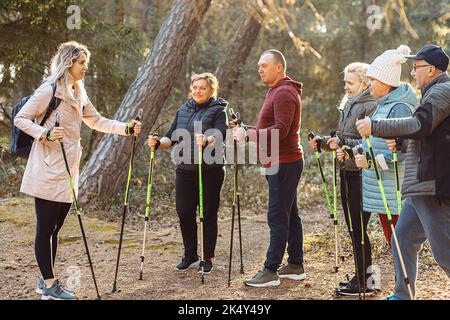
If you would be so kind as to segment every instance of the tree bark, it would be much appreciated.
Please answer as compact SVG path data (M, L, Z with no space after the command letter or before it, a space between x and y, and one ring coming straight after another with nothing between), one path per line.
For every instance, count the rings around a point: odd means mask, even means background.
M143 146L148 134L154 124L163 105L171 90L173 84L181 69L183 60L194 40L198 30L211 4L211 0L177 0L162 25L149 54L144 64L139 71L135 80L130 87L121 104L114 118L120 121L128 121L134 118L141 107L144 111L142 117L143 129L137 140L137 151ZM127 172L132 143L132 138L113 135L104 135L82 172L80 178L80 195L79 199L81 203L86 203L91 195L101 199L105 199L114 195L118 190L122 189Z
M233 89L237 84L243 68L259 33L264 16L256 1L252 1L247 7L246 13L231 40L223 60L217 67L216 73L220 86L220 96L225 99L230 99L233 95Z
M118 27L122 27L124 26L125 18L125 13L124 4L123 0L116 0L115 3L115 12L116 24Z

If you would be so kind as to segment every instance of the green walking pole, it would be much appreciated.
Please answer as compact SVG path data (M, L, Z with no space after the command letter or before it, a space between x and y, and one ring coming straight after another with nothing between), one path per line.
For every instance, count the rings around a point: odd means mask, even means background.
M90 254L86 236L81 217L81 210L79 206L74 185L67 158L63 142L60 139L60 144L66 169L68 176L69 182L73 197L73 202L78 220L80 227L85 248L86 253L87 255L91 273L94 282L95 290L96 288L97 299L100 300L101 298L98 288L94 271L93 265ZM60 118L59 114L56 114L55 128L60 126Z
M199 204L199 208L200 230L200 234L201 258L200 263L201 279L201 283L203 284L205 283L204 270L205 259L204 248L204 241L203 232L204 224L203 226L204 218L203 211L204 207L203 202L203 194L202 171L202 145L198 144L198 154L199 164L198 162L199 168Z
M153 169L154 165L155 149L153 148L152 147L151 151L149 163L149 169L148 182L147 193L146 208L144 220L144 224L143 241L142 251L140 259L140 273L139 280L143 280L143 271L145 255L146 234L150 211L151 200L151 196L153 180ZM150 133L150 135L158 137L158 133Z
M384 189L379 172L378 167L372 146L371 142L370 137L366 137L366 140L370 155L373 160L372 162L376 175L380 192L382 197L388 219L392 233L397 252L398 252L399 259L402 270L405 283L408 289L409 295L411 300L414 300L414 298L409 280L403 258L398 241L393 222L392 217L387 201L386 195Z
M320 163L320 158L319 153L321 152L321 148L320 148L322 141L321 139L320 139L316 141L317 147L317 151L314 152L314 154L320 174L321 178L323 191L325 195L326 200L329 212L329 217L333 219L333 213L329 196L327 184L323 171L321 161ZM309 141L310 140L311 140L316 136L313 131L308 134Z
M117 278L120 260L121 250L123 238L124 228L126 213L128 209L129 194L129 190L132 174L132 169L135 152L136 142L136 137L137 136L133 135L133 141L132 148L129 165L128 174L125 190L124 202L122 219L120 235L118 254L116 264L115 275L113 285L112 293L117 292ZM135 119L139 121L141 120L142 113L142 109L139 109L138 114Z

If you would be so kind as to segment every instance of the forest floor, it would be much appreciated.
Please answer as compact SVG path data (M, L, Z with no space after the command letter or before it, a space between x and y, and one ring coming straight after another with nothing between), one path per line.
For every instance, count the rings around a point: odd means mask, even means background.
M346 272L350 274L354 266L349 238L341 225L342 250L346 258L337 274L333 272L334 260L334 230L327 216L325 207L319 206L300 210L304 228L305 270L308 277L303 281L282 280L280 286L267 288L251 288L243 285L243 280L253 276L262 266L268 244L268 229L264 207L257 211L242 211L243 258L245 274L239 274L239 252L237 231L235 237L231 286L227 287L231 216L228 211L219 213L219 234L213 272L205 277L205 284L201 285L199 276L194 269L183 273L175 271L174 266L180 261L183 247L177 219L173 213L162 218L151 219L147 235L146 254L143 280L139 281L140 259L142 244L143 220L135 215L131 215L127 218L118 279L119 292L111 293L117 254L120 225L120 219L105 211L90 212L83 217L98 284L103 299L157 299L190 300L223 299L245 300L250 299L358 299L337 297L332 294L338 282L344 280ZM0 199L0 241L1 245L0 262L0 299L41 299L35 292L39 271L34 254L35 215L32 198L22 198ZM69 287L76 288L78 299L96 299L95 292L76 215L72 212L68 217L59 237L59 249L55 270L60 279ZM417 298L435 300L450 299L450 281L434 260L426 245L421 254L417 287ZM370 235L373 246L373 259L381 271L381 292L369 299L383 299L393 291L394 277L390 251L376 219L370 222Z

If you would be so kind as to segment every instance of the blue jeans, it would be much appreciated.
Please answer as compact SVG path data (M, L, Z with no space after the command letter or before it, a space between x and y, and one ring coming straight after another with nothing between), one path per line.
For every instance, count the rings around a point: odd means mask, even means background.
M303 264L303 228L297 204L297 186L299 182L303 167L303 159L295 162L280 164L278 173L274 175L266 175L269 187L269 201L267 218L270 231L270 242L266 257L265 268L275 272L281 265L287 244L288 258L288 262L295 264Z
M407 274L409 278L413 295L415 295L416 284L418 269L418 254L422 248L423 243L428 239L433 255L436 261L446 274L450 278L450 198L445 198L439 199L433 196L410 196L405 199L404 204L395 229L401 252L404 261ZM391 240L396 274L396 282L395 295L402 300L410 299L406 285L404 282L404 275L401 268L398 252L392 236Z

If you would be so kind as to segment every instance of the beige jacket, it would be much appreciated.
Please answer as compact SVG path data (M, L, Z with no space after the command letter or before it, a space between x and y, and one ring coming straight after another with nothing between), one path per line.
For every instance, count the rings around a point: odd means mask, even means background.
M52 89L51 84L46 82L39 87L17 115L14 120L15 126L35 139L33 143L23 178L20 191L31 196L52 201L68 203L72 203L72 194L59 141L38 140L49 130L54 127L57 113L60 117L60 126L64 127L64 136L63 141L71 174L73 178L76 192L78 192L79 168L82 151L80 140L81 123L83 122L92 129L107 133L126 135L126 123L110 120L103 117L98 113L90 101L82 108L78 102L71 99L64 100L62 87L58 84L54 96L62 100L57 108L49 117L43 126L39 125L45 114L52 96Z

